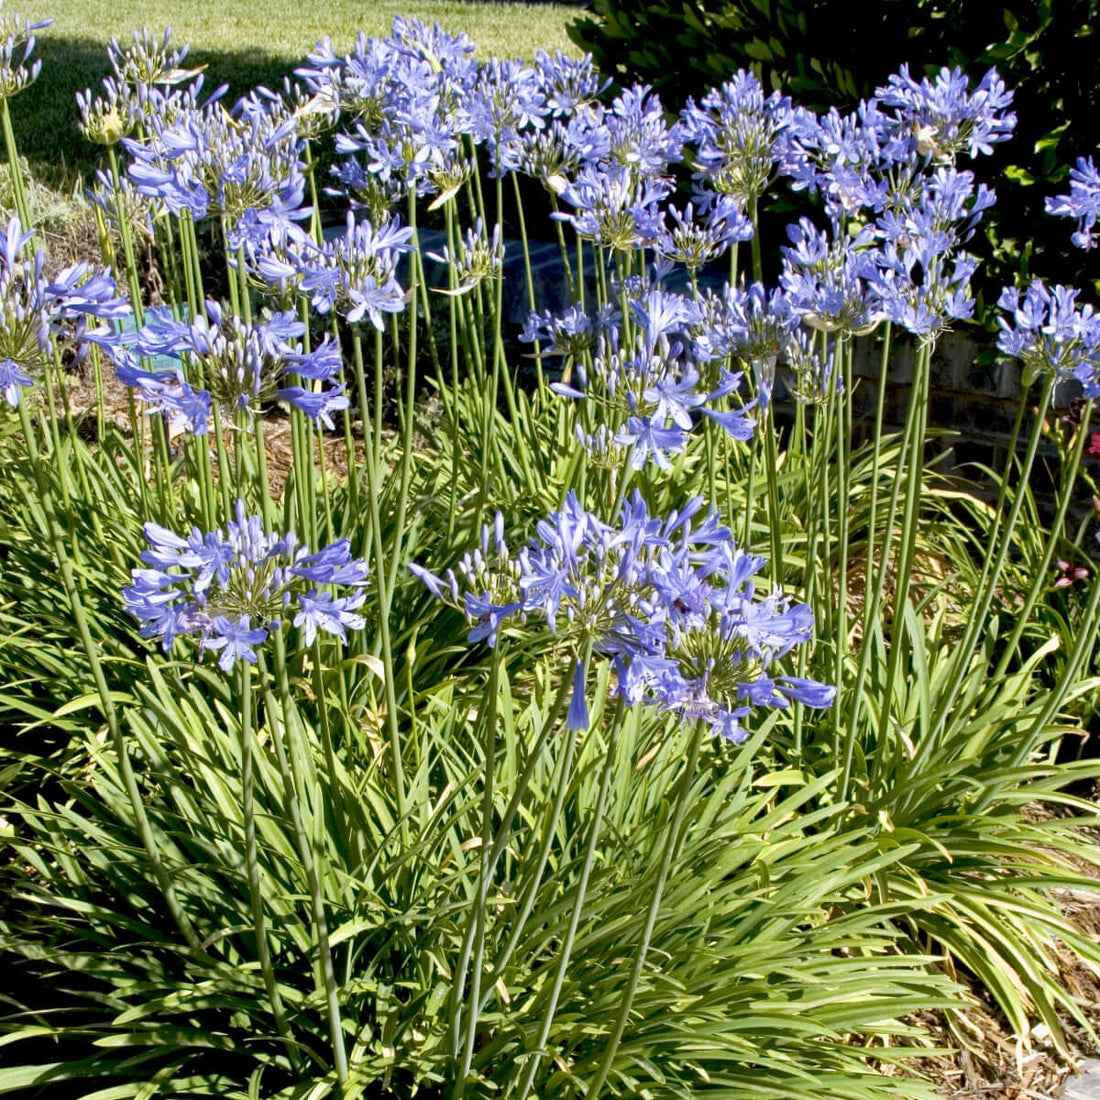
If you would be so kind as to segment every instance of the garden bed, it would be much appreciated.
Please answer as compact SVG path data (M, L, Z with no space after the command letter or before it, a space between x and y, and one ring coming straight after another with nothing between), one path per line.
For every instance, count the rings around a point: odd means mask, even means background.
M589 61L539 53L531 63L476 59L466 38L398 17L388 37L314 46L292 86L222 105L167 37L140 34L109 52L114 79L80 101L83 132L104 147L94 225L100 257L70 266L46 255L20 171L0 255L0 640L4 906L0 1092L53 1097L532 1097L913 1098L1041 1095L1094 1043L1099 966L1095 762L1068 749L1096 717L1099 595L1090 412L1100 385L1100 326L1074 294L1036 282L1003 294L1000 352L1022 364L1002 452L979 494L943 469L946 442L933 424L949 332L972 314L970 235L991 201L974 172L1014 127L1009 94L993 72L973 87L957 72L893 77L849 120L803 112L744 73L674 116L644 87L612 94ZM775 257L762 256L758 210L783 187L808 211ZM14 89L34 83L26 23L12 23ZM1080 415L1044 426L1067 379L1082 387ZM1086 218L1092 178L1083 166L1063 209ZM879 368L858 367L857 341L876 332ZM0 105L9 164L20 165L7 98Z

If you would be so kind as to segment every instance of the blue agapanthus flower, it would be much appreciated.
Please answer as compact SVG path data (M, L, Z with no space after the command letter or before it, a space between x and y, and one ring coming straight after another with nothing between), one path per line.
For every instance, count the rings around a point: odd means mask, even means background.
M637 491L625 503L617 526L608 525L582 507L571 491L560 510L538 524L536 538L515 557L504 540L502 518L484 530L481 547L442 578L416 565L409 567L434 595L464 612L471 625L469 640L496 644L502 630L541 619L558 645L573 654L573 699L568 716L574 729L588 713L583 697L585 673L577 657L589 645L613 662L617 676L616 692L632 705L640 703L680 715L683 721L703 721L722 736L738 742L748 736L741 723L754 707L787 707L793 700L818 709L831 706L836 689L809 679L785 675L779 662L813 635L811 610L774 591L758 596L754 579L766 563L736 547L716 512L703 513L699 497L663 520L652 516Z
M22 390L32 385L59 349L69 347L78 359L85 353L89 341L107 329L88 328L88 318L102 320L117 318L129 311L126 300L118 296L114 281L106 272L82 262L59 271L52 280L45 275L45 254L41 249L29 254L34 231L24 232L18 217L10 218L0 239L0 393L8 406L17 407Z
M1058 378L1080 382L1086 399L1100 397L1100 317L1090 305L1078 306L1076 289L1060 285L1049 288L1040 280L1034 280L1023 294L1015 287L1005 288L997 302L1004 314L997 320L1001 330L997 347L1005 354L1022 360L1032 376L1053 371Z
M1047 198L1045 206L1047 213L1057 216L1077 218L1078 229L1071 235L1072 244L1083 249L1089 249L1096 246L1093 231L1100 209L1100 175L1091 157L1078 159L1076 168L1070 170L1070 194Z
M886 86L876 90L876 97L883 106L894 109L919 154L936 163L948 163L964 152L971 157L992 153L992 145L1007 140L1015 129L1016 115L1006 109L1012 104L1013 93L1007 89L995 69L990 69L974 89L970 89L968 79L960 68L942 68L934 81L924 78L918 82L910 75L908 65L902 65L898 73L891 76Z
M728 82L706 94L698 105L690 98L680 114L680 125L686 139L695 145L693 175L705 210L719 195L731 199L742 211L757 202L773 179L780 154L780 140L794 118L790 99L775 92L766 98L758 79L751 73L741 70Z
M570 223L579 235L615 251L623 252L654 244L664 231L663 214L658 205L671 193L671 186L664 178L641 175L635 166L623 165L605 167L594 162L583 166L575 179L562 191L562 199L575 209L573 213L558 212L551 217Z
M299 409L316 422L331 424L330 414L349 405L341 384L335 381L343 366L339 345L328 336L310 351L301 344L307 328L293 311L278 312L250 323L224 310L219 303L207 299L204 312L188 320L175 320L166 308L149 309L145 323L136 333L124 334L104 343L115 364L117 377L126 385L132 387L150 410L164 415L174 427L199 435L205 434L212 405L216 403L230 418L239 411L254 415L265 403L278 398ZM150 372L141 361L163 357L175 360L179 366ZM311 382L315 386L283 385L289 373ZM206 388L197 390L192 383L199 366Z
M303 204L306 182L297 122L281 99L251 98L239 101L232 114L215 102L146 119L151 132L145 141L123 140L132 158L127 173L136 190L159 201L172 213L188 213L197 220L210 215L223 217L230 249L263 247L268 241L303 235L297 224L310 216L311 208Z
M90 89L75 96L81 113L81 130L88 139L99 144L113 145L160 120L197 111L204 82L202 67L193 69L183 67L190 46L170 47L171 31L169 27L159 40L146 28L134 32L130 42L124 47L113 37L106 53L114 75L102 81L103 95L93 97ZM221 98L228 86L223 85L210 96L207 102L214 102Z
M670 205L666 212L671 221L662 231L655 243L656 251L667 260L682 263L693 272L718 259L735 243L750 240L753 234L752 224L733 199L721 194L708 204L706 214L696 218L694 205L690 201L682 210Z
M283 247L271 249L257 260L257 269L265 280L286 290L294 289L309 297L314 307L321 313L337 312L353 324L365 318L380 331L385 327L384 314L402 312L406 306L405 291L397 279L397 268L401 256L412 250L413 229L395 218L377 226L366 220L358 220L349 210L344 233L328 238L318 245L308 239L284 242Z
M780 282L793 309L805 324L820 331L859 335L870 332L880 320L869 292L866 281L875 274L877 253L869 247L873 238L872 230L866 230L854 239L847 237L830 240L826 234L818 231L808 219L802 218L797 225L788 226L787 233L792 246L783 249L784 261Z
M200 650L219 652L218 667L227 672L239 661L256 664L256 648L290 621L300 630L303 643L310 646L321 632L347 642L346 631L362 629L365 620L357 612L364 600L369 568L363 560L352 557L348 540L340 540L313 554L299 543L293 532L278 536L265 530L260 516L247 516L243 501L236 502L235 517L224 528L203 534L197 527L184 536L150 522L144 528L149 548L140 555L145 567L132 570L132 583L121 591L126 610L139 621L142 638L160 638L163 651L170 652L178 636L197 636ZM346 594L336 595L330 587L350 588Z
M336 151L346 158L332 170L357 208L364 208L376 224L386 219L410 191L418 195L449 191L469 173L460 156L459 137L469 130L465 106L478 71L472 45L466 35L450 36L437 25L431 28L418 21L396 17L389 37L369 37L361 32L351 52L339 58L326 38L308 58L308 65L297 70L318 109L331 109L345 125L335 138Z
M626 293L633 343L622 344L622 318L598 338L594 356L574 364L570 380L552 383L550 389L561 396L591 404L605 432L579 434L581 442L602 465L621 466L627 455L634 470L651 463L664 470L670 469L670 457L686 450L691 429L703 417L714 420L739 442L751 439L755 424L750 416L751 404L731 404L727 399L737 391L742 375L720 363L706 363L705 373L693 353L693 338L704 319L699 305L690 297L639 281ZM548 327L557 345L564 341L551 323ZM579 349L587 335L582 325L576 344ZM575 312L569 315L576 322L583 318ZM540 327L538 318L532 318L532 328Z
M609 78L601 77L595 69L591 55L587 54L580 58L570 57L557 50L552 56L542 49L535 54L535 68L546 106L554 118L568 118L577 113L578 109L595 105L600 94L612 83Z
M29 61L35 45L34 32L50 25L54 21L49 18L33 22L17 14L0 12L0 100L9 100L36 80L41 68L41 60Z

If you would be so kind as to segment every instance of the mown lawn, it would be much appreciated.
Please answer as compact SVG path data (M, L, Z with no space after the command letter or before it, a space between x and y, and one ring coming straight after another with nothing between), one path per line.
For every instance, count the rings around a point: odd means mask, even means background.
M95 88L110 71L104 51L112 36L126 42L133 30L145 26L159 34L171 25L174 43L191 43L190 62L208 65L209 88L228 82L232 98L257 84L278 85L322 37L329 36L337 49L348 49L360 29L371 35L388 32L395 14L438 23L454 33L466 31L482 55L531 57L538 49L575 51L566 34L566 25L576 14L576 5L544 3L464 2L460 0L376 0L326 0L311 3L297 0L186 0L26 0L13 0L7 8L33 19L54 18L54 24L39 34L36 55L44 61L39 82L12 102L20 148L37 173L56 183L72 183L78 175L88 176L99 160L77 130L76 91Z

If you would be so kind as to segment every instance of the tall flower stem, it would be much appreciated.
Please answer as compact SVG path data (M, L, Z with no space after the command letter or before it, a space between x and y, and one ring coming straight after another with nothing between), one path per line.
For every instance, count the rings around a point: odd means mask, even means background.
M1078 431L1062 474L1056 511L1040 563L1035 567L1033 578L1022 609L1016 616L1012 633L1006 642L999 662L993 676L995 681L1001 678L1012 660L1035 605L1047 586L1047 573L1058 543L1062 539L1064 524L1072 498L1088 432L1087 428L1094 403L1090 400L1086 404ZM1018 490L1017 496L1023 496L1022 492ZM1035 434L1039 435L1037 423Z
M763 280L762 259L762 249L760 237L760 223L758 213L758 200L754 197L751 202L749 214L753 229L751 240L751 252L754 281L761 284ZM735 247L732 263L736 267L736 245Z
M771 543L771 570L774 583L782 586L784 575L784 565L782 515L778 482L779 470L779 461L777 435L778 431L774 411L774 403L769 399L763 428L765 441L766 477L768 500L769 528Z
M486 983L486 991L478 1007L482 1012L496 983L500 980L521 938L528 919L536 903L539 889L549 856L569 785L577 739L576 734L569 730L565 737L565 748L558 765L558 777L552 806L545 818L539 852L534 862L529 885L513 923L513 928L495 963L494 971ZM532 750L508 807L504 814L490 861L490 875L504 848L519 802L529 783L534 765L564 708L571 686L569 677L565 676L558 694L545 721L541 735Z
M311 205L310 223L310 236L319 246L322 242L322 229L319 198L316 180L316 174L317 162L312 153L312 143L307 137L302 143L303 172L307 180Z
M675 808L647 915L642 937L623 995L616 1020L596 1073L589 1083L585 1096L587 1100L594 1100L599 1096L609 1073L625 1030L644 966L670 869L678 855L684 839L683 823L688 803L688 798L695 775L705 723L696 722L693 729L687 760L675 797Z
M299 759L306 760L308 751L303 745L298 752L292 749L288 754L286 740L296 728L298 719L291 700L286 666L285 643L280 633L275 634L275 688L265 687L272 736L277 762L283 782L286 802L302 863L305 870L317 940L320 968L335 1068L341 1087L348 1077L348 1064L344 1042L338 992L321 883L312 842L306 830L298 793L302 785ZM286 734L280 729L279 710Z
M526 225L518 175L513 172L512 179L523 255L528 307L531 312L535 312L537 305ZM544 393L544 380L539 341L535 340L533 348L536 366L538 393Z
M568 247L565 240L563 225L560 219L553 219L562 262L562 267L565 277L570 300L580 302L583 309L583 303L582 299L583 291L578 287L570 259ZM551 203L553 212L558 213L560 209L556 196L551 192ZM583 281L583 269L579 274L579 278Z
M343 411L342 419L347 475L348 504L350 514L356 515L360 514L360 482L357 457L352 424L352 413L350 404ZM341 336L338 318L335 309L330 314L330 332L335 343L340 346ZM365 388L360 394L360 405L359 412L361 423L368 413L361 403ZM308 307L303 299L302 312L308 316Z
M8 101L6 97L0 100L0 122L2 126L13 196L17 213L24 233L30 228L32 223L13 126L12 125Z
M55 398L53 392L51 372L48 363L44 370L43 378L45 391L46 422L49 430L49 448L57 466L62 509L66 516L72 516L72 503L70 482L71 476L68 468L63 461L60 431Z
M131 808L139 835L172 918L191 949L197 952L203 951L199 937L182 908L158 848L146 813L117 714L100 660L98 648L92 636L79 590L62 536L47 475L38 452L35 434L25 402L19 402L21 426L36 484L41 508L46 519L48 535L82 648L89 663L118 763L119 774Z
M918 399L915 384L910 393L910 400L888 507L882 547L877 566L874 560L874 541L869 537L864 600L863 632L860 659L852 691L852 702L846 726L842 733L844 739L842 772L838 796L840 802L846 801L850 784L856 737L859 732L859 721L863 698L863 690L873 651L872 634L877 629L887 570L893 542L894 528L901 498L905 458L912 448L917 428L917 417L914 406ZM881 434L886 378L886 365L889 347L889 329L884 350L878 402L875 444L873 460L875 485L881 457L879 445ZM877 507L877 495L873 490L871 523L873 529ZM889 714L889 708L883 695L883 709ZM923 454L923 434L921 450Z
M912 424L912 435L897 472L898 481L905 477L905 500L896 570L895 588L890 633L890 649L881 703L878 733L879 743L884 744L893 712L893 689L906 645L908 631L905 612L908 601L913 561L915 555L923 479L932 343L925 340L916 353L908 419Z
M600 780L600 785L576 889L571 900L569 924L559 952L558 963L535 1048L527 1054L528 1061L519 1092L519 1100L525 1100L530 1091L546 1046L568 969L577 932L584 909L585 898L605 815L612 778L615 768L623 710L623 704L607 736L607 745Z
M265 987L279 1033L285 1039L291 1062L296 1068L299 1064L298 1051L290 1040L290 1032L274 972L266 926L256 838L254 785L255 775L252 720L253 716L252 671L247 662L240 662L239 685L241 723L241 763L242 811L245 845L245 860L255 941Z
M453 293L457 285L457 274L453 263L448 265L448 288L452 293L448 295L448 311L450 346L450 366L451 382L449 395L446 386L441 384L440 392L444 407L450 438L450 457L449 502L447 526L448 544L453 539L457 507L457 490L459 466L458 435L459 352L458 315L460 306ZM455 228L455 204L452 200L444 206L448 254L454 256L456 251ZM468 326L462 325L463 341L468 340L469 333ZM467 347L468 362L471 353Z
M247 260L243 243L238 246L235 257L236 277L240 292L241 315L246 324L251 325L253 320L253 315L251 299L251 290L248 277ZM231 281L233 273L230 269L229 275Z
M314 465L313 430L308 418L296 410L292 410L291 421L293 448L293 460L292 464L294 497L299 515L299 520L296 530L306 539L310 546L318 546L316 507L316 469ZM303 296L299 301L301 319L305 327L305 351L311 351L309 332L309 312L307 300ZM318 427L319 449L322 468L324 463L323 444L323 430ZM304 381L294 374L290 379L292 384Z
M396 699L396 686L389 618L391 602L391 592L388 587L388 561L383 543L380 505L379 501L381 490L380 472L376 461L370 425L365 415L361 413L364 435L364 448L367 483L366 496L369 513L377 582L379 611L378 626L384 672L384 687L387 709L387 720L396 809L403 835L407 833L405 780L401 752ZM366 409L366 390L361 341L358 326L353 327L353 359L360 398L361 408Z
M848 597L848 561L849 557L852 414L853 387L850 340L839 339L836 346L834 368L830 381L830 389L835 396L838 378L843 378L844 386L840 398L836 453L838 466L837 502L837 538L839 561L838 565L836 622L838 627L833 633L836 647L834 681L839 687L843 682L849 632Z
M756 470L760 446L759 432L754 432L753 437L749 443L749 455L748 470L745 485L744 528L742 543L746 550L751 551L753 546L753 515L755 507ZM728 507L728 514L732 516L732 509Z
M490 863L494 834L494 789L500 679L504 645L498 644L493 650L489 682L487 687L488 699L485 707L483 780L482 785L482 807L481 864L476 901L470 915L474 927L473 956L466 1035L453 1096L454 1100L462 1100L472 1060L478 1022L481 984L483 973L489 887L492 874ZM452 1008L457 1017L457 1003Z
M144 318L141 290L129 217L122 189L121 178L117 154L114 146L108 146L108 159L114 191L116 215L119 223L119 231L122 244L132 311L136 328L140 328Z
M958 646L955 666L941 699L953 700L966 678L970 655L977 640L979 630L984 624L1013 540L1013 535L1026 494L1019 487L1026 485L1037 453L1041 436L1040 427L1050 405L1056 381L1055 375L1051 371L1046 377L1033 428L1006 520L999 522L1008 495L1012 472L1018 461L1016 450L1019 431L1021 426L1025 395L1021 394L1021 404L1010 443L995 516L999 542L996 554L990 552L985 555L982 574L977 587L978 594L962 640ZM946 718L949 708L945 706L940 713ZM1019 620L1026 625L1026 619Z
M852 691L851 718L848 734L843 752L844 762L840 791L841 801L846 797L854 746L853 738L857 729L862 700L862 692L868 670L872 647L868 642L871 635L872 624L878 612L877 601L872 597L873 583L872 576L874 572L881 578L885 570L874 568L883 426L892 330L892 322L885 323L884 336L879 368L872 450L870 500L867 526L863 591L862 635L864 641L860 648L860 658ZM876 592L881 594L881 585Z
M571 679L565 675L529 754L495 834L495 840L481 873L491 878L508 842L511 829L542 752L563 711L572 688ZM468 923L458 962L452 991L451 1048L457 1053L461 1028L461 1015L459 1009L465 990L465 981L477 925L472 918ZM523 923L526 919L525 914L520 919L510 943L496 964L497 977L514 949ZM479 1013L484 1007L485 998L477 1005ZM490 990L495 983L495 978L487 985Z
M400 481L394 530L394 539L390 557L386 585L388 614L389 602L397 583L397 575L401 560L404 531L412 469L417 367L417 288L424 283L421 252L416 232L417 224L415 194L415 189L409 193L408 207L409 223L414 231L414 247L409 266L412 296L409 309L405 386L406 390L402 413L402 451L399 472Z

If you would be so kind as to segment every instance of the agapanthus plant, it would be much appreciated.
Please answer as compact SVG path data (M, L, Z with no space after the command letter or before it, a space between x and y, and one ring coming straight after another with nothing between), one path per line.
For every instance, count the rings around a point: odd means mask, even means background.
M152 410L164 414L174 426L204 435L212 403L216 403L230 417L239 412L255 414L265 402L278 398L331 427L330 414L349 405L340 383L334 381L343 366L339 346L328 336L310 352L300 342L307 328L293 312L278 312L251 323L224 310L218 303L208 299L205 312L188 321L176 321L166 309L149 310L147 323L136 333L106 341L121 382L134 388ZM141 366L141 358L176 357L180 365L174 369L150 371ZM319 384L308 390L298 385L279 385L289 373ZM195 388L200 375L206 388Z
M746 289L726 285L720 293L706 292L699 301L699 323L692 329L692 352L699 362L718 366L722 377L728 379L728 372L720 364L730 356L751 365L760 403L765 408L770 402L777 358L799 323L799 316L782 290L767 291L762 283L754 283Z
M320 246L307 239L287 240L281 248L271 248L260 254L256 263L258 272L268 283L307 295L315 309L324 314L334 311L354 323L366 318L380 332L384 327L383 314L403 312L406 302L405 291L396 277L400 257L412 249L413 230L395 218L376 227L366 220L358 220L349 210L344 234L326 238Z
M877 253L870 247L874 234L868 228L854 238L846 237L834 240L816 229L808 219L802 218L797 225L788 226L787 232L792 246L783 249L784 261L780 283L794 312L811 328L825 332L858 335L866 334L876 326L880 318L866 282L876 274Z
M541 129L549 109L538 74L520 61L503 61L493 58L481 67L472 85L464 107L463 129L488 148L491 166L490 176L499 176L517 169L520 163L519 152L522 132L531 129Z
M602 460L619 466L628 453L631 467L638 470L651 461L661 469L669 469L671 456L685 451L697 414L716 421L736 440L745 441L751 438L755 424L749 415L751 404L730 408L726 399L737 391L742 375L718 363L702 373L692 351L691 334L701 321L700 307L688 297L653 286L628 302L632 327L637 333L633 343L620 347L621 335L616 327L601 339L590 366L577 362L571 380L553 383L550 388L561 396L586 401L603 430L592 433L578 429L579 441Z
M618 527L609 526L583 507L570 491L561 510L539 523L535 540L513 557L505 541L502 516L483 530L481 546L441 578L414 564L409 569L439 598L464 612L471 626L467 640L496 646L502 629L529 630L529 620L542 620L557 645L576 657L589 647L613 660L617 678L615 690L629 704L644 703L679 715L685 722L698 720L735 742L748 736L741 723L753 706L786 707L793 700L818 709L831 706L836 689L815 681L783 674L777 663L813 634L811 610L774 591L758 599L754 578L766 562L737 548L715 511L698 518L704 503L698 497L663 520L652 516L637 491L624 503ZM578 659L574 674L574 699L570 711L575 720L588 712L583 700L584 674Z
M1089 305L1078 306L1076 289L1059 285L1049 289L1041 280L1034 280L1023 294L1015 287L1006 288L997 303L1006 315L997 318L1001 331L997 347L1005 354L1021 359L1027 368L1029 379L1052 370L1059 378L1079 382L1087 398L1100 397L1100 318Z
M844 379L838 368L835 343L827 340L822 333L800 326L789 336L780 353L779 360L780 375L790 397L797 402L806 405L819 405L829 400L833 393L842 392L844 388Z
M557 50L552 56L542 49L535 54L535 70L540 81L546 106L554 118L570 118L580 109L596 105L599 96L612 82L596 72L591 55L587 54L581 58L570 57Z
M54 21L49 18L32 22L21 15L0 11L0 100L5 102L23 90L36 80L41 68L41 59L29 62L35 45L34 32L50 25Z
M139 621L142 638L159 638L164 652L170 652L178 636L197 636L200 651L219 651L218 666L228 672L238 660L256 664L256 648L289 623L300 630L303 644L312 645L319 633L330 634L346 644L348 630L362 629L365 620L356 611L364 602L369 569L363 560L352 557L348 540L339 540L312 554L291 531L281 536L265 531L260 515L247 516L244 502L237 500L234 518L222 529L204 533L195 527L184 537L151 522L144 528L149 548L140 555L147 568L133 569L131 585L122 590L124 606ZM333 588L351 589L347 595L334 595Z
M107 319L122 317L129 309L126 300L118 297L115 282L102 270L82 262L64 269L51 280L45 273L45 253L41 250L28 254L33 231L25 233L18 217L12 217L0 242L0 393L12 408L19 404L21 390L32 385L62 347L71 348L78 359L86 352L88 338L99 330L88 330L88 318Z
M960 68L941 68L934 82L925 77L918 82L911 76L908 64L902 64L898 73L890 76L885 87L877 89L876 96L883 106L893 108L902 132L906 130L918 153L936 164L952 163L964 151L971 159L980 154L991 154L993 144L1007 140L1015 129L1016 115L1007 110L1014 98L994 69L989 70L975 88L970 88L968 79Z
M1076 218L1078 223L1077 230L1071 236L1072 244L1083 249L1089 249L1096 246L1093 231L1100 209L1100 174L1091 158L1078 158L1076 168L1070 170L1070 191L1068 195L1060 195L1046 200L1045 211L1056 216Z

